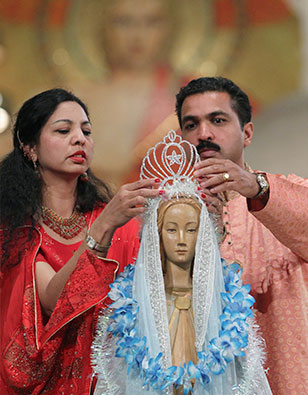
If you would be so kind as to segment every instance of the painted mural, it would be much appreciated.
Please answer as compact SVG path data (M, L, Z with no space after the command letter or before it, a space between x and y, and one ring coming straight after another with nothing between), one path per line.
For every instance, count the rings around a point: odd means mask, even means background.
M95 155L92 167L97 174L117 186L123 182L137 178L140 161L149 146L161 139L161 134L178 127L174 113L175 94L189 79L203 75L223 75L232 79L249 93L256 113L298 89L301 66L299 24L293 9L282 0L75 0L0 0L0 90L3 107L12 115L25 99L42 90L57 86L65 87L80 96L89 106L95 142ZM4 155L10 148L10 132L0 133L0 156Z

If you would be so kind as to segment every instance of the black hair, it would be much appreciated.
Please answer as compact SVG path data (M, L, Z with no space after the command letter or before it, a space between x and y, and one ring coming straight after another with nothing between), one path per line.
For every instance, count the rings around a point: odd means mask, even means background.
M231 101L231 106L236 113L239 119L241 127L243 128L245 124L251 121L251 115L252 109L247 94L240 89L233 81L223 77L200 77L202 78L195 79L189 82L186 86L182 87L176 97L176 112L180 126L182 129L181 111L184 100L189 96L210 91L225 92L229 94Z
M2 252L1 267L3 267L9 256L9 251L12 247L20 226L29 224L28 241L32 238L35 224L38 218L42 204L42 195L43 181L36 171L31 160L25 155L21 144L32 147L39 142L41 130L61 102L72 101L78 103L89 117L88 109L82 101L72 93L62 89L58 88L42 92L26 101L19 110L13 130L13 141L14 147L12 152L8 154L0 164L0 225L2 229ZM88 181L83 181L79 178L77 184L77 196L76 205L80 212L87 212L102 203L106 203L111 199L112 195L108 186L93 175L90 169L88 169Z

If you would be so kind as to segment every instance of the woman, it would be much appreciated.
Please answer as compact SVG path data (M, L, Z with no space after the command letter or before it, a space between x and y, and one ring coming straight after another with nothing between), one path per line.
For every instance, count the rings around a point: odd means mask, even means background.
M34 394L88 394L93 387L89 353L98 311L108 305L107 293L116 273L133 260L138 246L137 223L129 220L144 211L145 198L158 196L159 190L153 188L160 181L152 179L123 186L112 199L108 187L92 175L89 167L93 154L93 142L91 136L91 124L86 106L74 95L62 89L52 89L39 94L25 102L18 113L14 129L14 150L2 161L0 171L1 249L1 348L2 358L0 384L1 394L29 393Z
M98 323L98 329L93 348L93 364L99 380L94 395L111 394L123 395L128 394L169 395L173 394L242 395L267 395L271 393L262 365L263 353L262 341L257 334L251 309L254 300L249 294L249 285L242 286L238 265L227 266L221 259L213 224L205 205L200 197L197 183L192 179L193 165L199 157L192 145L170 132L164 141L150 150L142 165L141 177L145 178L149 175L160 175L162 189L165 193L149 202L141 238L141 244L136 264L125 268L112 285L109 295L114 302L111 306L114 310L109 313L105 310ZM127 370L127 376L119 376L116 372ZM115 336L111 340L109 331Z

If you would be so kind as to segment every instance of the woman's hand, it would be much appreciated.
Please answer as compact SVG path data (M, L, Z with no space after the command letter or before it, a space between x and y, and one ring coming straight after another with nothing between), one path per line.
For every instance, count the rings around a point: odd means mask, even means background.
M145 205L148 198L155 198L161 193L159 189L160 181L159 179L148 179L146 180L140 180L133 183L123 185L104 209L97 219L96 219L91 228L91 236L100 243L107 244L109 243L114 232L117 228L122 226L135 216L142 214L146 210ZM103 237L106 232L109 236Z

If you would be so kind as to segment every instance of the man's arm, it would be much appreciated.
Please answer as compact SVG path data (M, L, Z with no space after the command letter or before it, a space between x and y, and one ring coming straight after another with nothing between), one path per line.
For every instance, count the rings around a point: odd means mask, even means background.
M263 209L256 211L250 210L253 215L265 226L269 229L280 242L304 259L308 261L308 179L303 179L299 177L292 175L287 178L279 175L274 175L267 173L266 175L269 182L269 198ZM251 205L248 198L248 207L252 208Z

